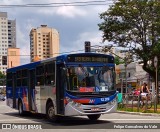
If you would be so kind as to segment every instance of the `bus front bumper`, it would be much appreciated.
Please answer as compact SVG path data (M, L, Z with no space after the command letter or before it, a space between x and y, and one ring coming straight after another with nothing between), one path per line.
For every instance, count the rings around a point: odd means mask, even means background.
M105 104L95 105L88 105L76 104L68 103L65 108L65 116L73 116L84 115L99 114L103 114L116 112L117 108L117 102L115 98L112 102L109 102Z

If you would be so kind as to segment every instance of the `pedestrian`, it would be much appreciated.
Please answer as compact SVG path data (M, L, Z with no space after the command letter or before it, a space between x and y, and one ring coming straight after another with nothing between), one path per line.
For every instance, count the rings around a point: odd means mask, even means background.
M141 100L142 98L146 100L148 95L149 94L150 94L149 88L148 87L146 83L144 83L141 88Z
M150 92L146 83L144 83L141 88L141 94L144 95L151 93Z

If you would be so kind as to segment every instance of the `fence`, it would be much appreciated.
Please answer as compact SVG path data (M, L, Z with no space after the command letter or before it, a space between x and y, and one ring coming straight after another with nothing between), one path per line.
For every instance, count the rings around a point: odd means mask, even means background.
M127 110L132 111L143 112L147 112L149 108L151 110L152 108L153 112L157 112L157 107L156 98L155 94L154 96L150 94L145 97L144 96L129 94L125 94L119 93L118 96L118 110L129 111Z

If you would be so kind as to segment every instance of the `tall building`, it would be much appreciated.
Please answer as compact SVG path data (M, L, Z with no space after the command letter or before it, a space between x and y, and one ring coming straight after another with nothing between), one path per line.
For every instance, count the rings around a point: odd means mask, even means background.
M8 20L8 47L16 48L16 20Z
M20 49L18 48L8 48L8 68L12 68L13 67L21 65L20 64Z
M38 29L33 28L30 32L30 48L31 62L32 62L48 58L57 56L57 53L59 53L59 34L57 30L56 29L47 27L47 25L41 25L41 27L36 28Z
M16 20L8 20L7 13L8 12L0 12L0 71L5 74L6 70L8 66L8 62L7 59L8 61L7 51L8 47L16 47Z

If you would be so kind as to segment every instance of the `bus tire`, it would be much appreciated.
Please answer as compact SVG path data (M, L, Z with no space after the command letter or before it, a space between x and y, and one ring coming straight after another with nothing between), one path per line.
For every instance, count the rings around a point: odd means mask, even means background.
M50 102L47 104L46 113L48 120L52 121L56 121L57 118L56 118L54 105L52 104L54 103Z
M87 115L90 120L96 120L102 115L100 114L97 114L93 115Z
M24 115L24 113L22 101L19 101L18 106L19 114L20 116Z

